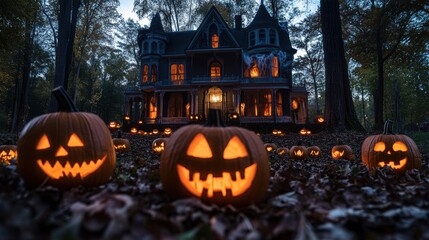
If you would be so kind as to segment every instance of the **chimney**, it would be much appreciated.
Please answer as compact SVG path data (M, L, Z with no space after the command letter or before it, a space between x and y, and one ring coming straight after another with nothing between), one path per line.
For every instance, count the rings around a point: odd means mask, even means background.
M236 15L235 18L235 29L242 29L242 15Z

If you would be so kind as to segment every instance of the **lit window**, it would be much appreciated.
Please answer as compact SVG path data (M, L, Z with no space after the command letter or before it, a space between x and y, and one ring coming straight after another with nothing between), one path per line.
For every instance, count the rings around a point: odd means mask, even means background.
M264 108L263 115L266 116L271 116L272 114L272 97L271 93L266 93L263 95L264 103Z
M272 73L272 77L278 77L279 75L279 67L278 58L277 56L273 56L272 59L271 63Z
M157 68L155 64L151 65L151 80L152 82L156 82L157 78Z
M146 65L143 65L142 80L142 82L146 83L148 80L148 65L144 64Z
M250 47L254 46L255 44L255 32L250 32L249 37L249 43Z
M212 48L218 48L219 44L219 38L217 34L213 34L212 37Z
M184 72L185 74L184 64L171 64L170 70L171 80L173 81L177 81L184 80Z
M153 118L152 119L156 118L157 112L156 102L154 97L151 97L149 104L149 118Z
M210 69L210 75L212 78L216 78L221 77L221 65L217 62L213 63L212 62Z
M252 66L250 69L250 76L251 78L255 78L259 77L259 72L258 65L256 59L253 59Z

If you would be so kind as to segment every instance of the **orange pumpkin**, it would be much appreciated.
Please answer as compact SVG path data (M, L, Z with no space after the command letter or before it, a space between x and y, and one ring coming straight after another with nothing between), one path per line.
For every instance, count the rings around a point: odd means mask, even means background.
M307 159L308 157L308 152L306 147L301 145L301 142L298 142L298 145L290 147L289 154L292 159L301 160Z
M284 147L279 147L278 149L277 147L276 153L279 155L285 155L289 153L289 149Z
M167 138L156 138L152 143L152 152L156 154L162 154L160 153L164 152L166 146Z
M119 130L118 129L117 137L112 139L113 145L114 145L114 149L118 152L122 153L126 152L130 150L130 142L128 139L124 138L122 138L122 132Z
M209 109L208 124L204 126L200 125L189 125L182 127L173 133L168 141L168 146L161 156L160 168L161 180L164 188L173 198L194 196L211 203L222 204L247 205L263 199L268 186L270 174L269 169L268 156L263 143L259 137L249 130L238 127L226 127L221 120L220 110Z
M307 148L307 150L309 157L318 158L316 157L321 157L321 151L319 147L317 146L311 146Z
M361 148L361 158L364 164L371 170L375 169L377 167L383 167L388 166L397 171L401 172L412 169L421 169L421 156L418 148L414 141L406 135L398 134L391 134L391 121L389 120L385 122L383 134L369 136L364 141Z
M105 123L95 114L84 112L78 112L70 98L62 87L53 90L53 94L57 98L61 110L66 112L58 112L42 115L33 119L25 125L19 136L18 145L18 170L25 182L30 187L35 187L45 184L54 186L60 188L67 188L80 185L89 186L96 186L108 181L114 170L116 162L116 155L114 149L110 132Z
M272 143L265 143L264 146L267 152L272 152L276 150L277 148L276 144Z
M17 157L17 146L12 144L9 142L8 144L4 145L0 145L0 165L3 164L8 165L11 163L12 159L16 159Z
M331 150L331 154L332 158L337 160L339 159L354 160L355 158L353 151L351 147L347 145L341 144L339 139L337 139L337 145L333 146L333 148Z

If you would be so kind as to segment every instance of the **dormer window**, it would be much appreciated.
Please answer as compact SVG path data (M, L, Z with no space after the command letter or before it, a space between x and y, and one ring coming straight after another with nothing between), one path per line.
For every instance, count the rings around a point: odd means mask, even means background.
M261 29L260 31L259 29L259 39L258 44L265 44L266 42L266 38L265 29Z
M217 34L215 33L214 33L211 38L212 44L212 48L218 48L219 46L219 38Z
M277 45L277 34L276 30L272 29L270 29L269 32L269 41L270 45Z

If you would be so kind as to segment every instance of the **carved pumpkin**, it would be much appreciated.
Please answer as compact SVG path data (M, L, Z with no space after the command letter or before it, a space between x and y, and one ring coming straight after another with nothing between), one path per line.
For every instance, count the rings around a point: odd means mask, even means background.
M159 130L157 129L153 129L152 132L154 134L158 134L159 132Z
M118 129L117 128L117 123L115 121L111 121L109 124L109 129L114 130Z
M172 134L172 129L170 128L165 128L164 130L164 134L167 135L167 136Z
M277 148L276 144L272 143L265 143L264 146L267 152L272 152L276 150Z
M0 165L3 164L8 165L11 163L12 159L16 159L17 157L17 146L10 143L6 144L8 145L0 145Z
M353 151L350 146L341 144L339 140L337 139L338 144L334 146L333 147L331 151L331 155L333 159L339 159L354 160L355 158Z
M316 123L321 124L322 124L326 121L325 120L323 115L320 115L316 116Z
M277 147L276 153L279 155L285 155L289 153L289 149L284 147L279 147L278 149Z
M307 150L309 157L318 158L316 157L321 157L321 151L319 147L317 146L311 146L307 148Z
M208 124L204 126L200 125L190 125L182 127L173 133L168 142L168 147L161 156L160 168L161 180L164 188L172 197L183 197L194 196L211 203L222 204L247 205L261 200L264 196L268 186L270 174L269 169L268 156L261 139L252 132L246 129L238 127L225 127L221 119L220 109L209 109Z
M114 147L115 151L122 153L126 152L130 150L130 142L128 139L124 138L122 138L122 134L120 130L119 130L117 134L117 137L112 139L112 140Z
M306 147L301 145L301 144L299 141L297 146L292 146L289 151L289 154L292 159L300 160L304 160L304 159L308 158L308 152Z
M166 144L167 140L167 138L156 138L152 143L152 152L156 154L161 154L165 149Z
M69 112L59 112L41 115L28 122L21 132L18 141L18 169L28 187L35 187L45 184L55 186L59 188L66 188L80 185L89 186L96 186L108 181L114 170L116 162L116 155L114 149L110 132L105 123L95 114L84 112L78 112L72 101L63 88L61 87L52 90L59 103L60 110Z
M311 131L305 128L304 128L300 130L300 134L303 135L310 135L311 133Z
M131 127L130 133L135 134L139 133L138 132L137 128L133 127L132 129Z
M405 135L391 133L391 121L389 120L385 122L383 134L370 136L365 139L362 145L361 152L361 158L364 164L371 170L375 169L377 167L383 167L388 166L397 171L400 172L412 169L421 169L421 156L418 147L412 139Z

